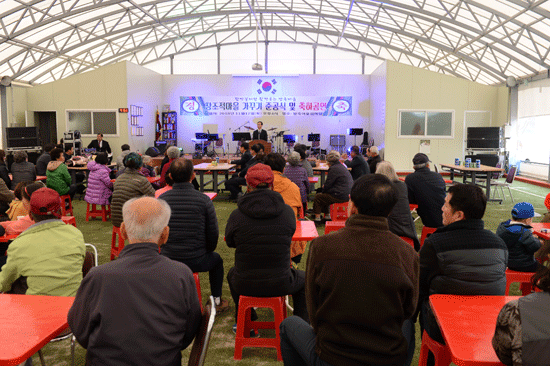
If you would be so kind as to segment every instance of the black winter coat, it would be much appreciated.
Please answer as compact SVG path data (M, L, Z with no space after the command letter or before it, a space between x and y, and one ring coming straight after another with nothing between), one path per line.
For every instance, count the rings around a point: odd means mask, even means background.
M284 203L282 196L278 193L268 189L258 189L242 196L238 202L238 208L232 212L227 222L225 233L227 245L232 248L236 248L235 257L235 278L236 292L243 295L251 293L255 296L261 296L262 290L266 291L265 296L282 296L288 294L288 290L296 279L296 272L290 269L290 246L296 227L296 221L293 209ZM274 293L274 289L278 289L280 293Z
M442 219L442 213L441 209L445 202L445 183L441 175L432 171L427 167L416 169L415 173L408 174L405 180L408 190L408 198L410 203L419 205L417 211L421 218L423 225L428 227L437 228L443 226Z
M215 210L210 198L201 192L195 190L191 183L174 183L173 189L162 194L159 198L165 200L169 205L172 211L169 223L170 231L168 240L161 248L161 254L165 255L172 259L181 261L200 257L216 249L219 233L218 224Z

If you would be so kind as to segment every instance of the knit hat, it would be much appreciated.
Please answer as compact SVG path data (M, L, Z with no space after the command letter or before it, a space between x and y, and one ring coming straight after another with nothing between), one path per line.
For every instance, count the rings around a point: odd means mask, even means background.
M422 153L418 153L413 157L413 161L412 159L414 165L424 164L430 162L429 158L426 154Z
M550 192L546 197L544 203L546 207L548 210L549 212L550 210Z
M258 163L248 169L246 176L246 181L248 185L254 188L261 184L266 184L272 187L274 179L274 175L272 169L268 166L264 164Z
M534 208L532 204L527 202L521 202L516 204L513 208L511 212L513 218L516 219L524 219L541 216L541 215L535 212L534 213Z
M32 194L30 201L30 210L33 214L38 215L52 215L61 218L61 199L59 194L55 190L48 188L44 187L37 190Z

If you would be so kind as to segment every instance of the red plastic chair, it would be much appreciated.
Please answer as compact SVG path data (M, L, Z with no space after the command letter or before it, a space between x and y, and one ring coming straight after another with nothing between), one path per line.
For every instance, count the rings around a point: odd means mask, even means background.
M242 351L244 347L264 347L275 348L277 351L277 360L282 362L282 356L280 346L280 332L279 327L281 323L286 317L285 297L250 297L240 295L239 304L237 328L235 340L235 345L234 360L242 360ZM274 314L274 321L250 321L251 309L255 307L264 308L271 308ZM276 338L250 338L250 329L274 329L276 334Z
M73 211L72 205L72 201L70 195L66 194L67 195L62 195L60 196L62 203L61 207L62 211L62 216L68 216L68 214L69 212L71 216L74 216ZM68 199L69 207L70 208L66 209L66 203Z
M74 216L62 216L61 218L64 223L67 224L74 226L75 228L77 227L76 222L76 220Z
M336 231L344 227L345 225L345 221L327 221L325 224L325 229L324 233L325 235L331 232Z
M400 237L401 239L410 245L414 248L414 243L413 239L407 237L401 236Z
M120 253L124 247L125 245L125 241L121 235L120 227L113 226L112 236L111 249L111 260L115 259ZM117 238L117 234L118 236L118 241Z
M428 227L424 226L422 230L420 242L420 247L422 247L425 239L427 238L429 234L431 234L437 230L437 228Z
M535 273L533 272L522 272L514 271L506 268L506 286L505 295L508 296L510 287L512 283L516 282L520 282L520 287L523 297L531 293L531 279Z
M102 218L102 221L107 221L108 217L109 219L111 215L110 205L101 205L101 209L96 209L96 204L93 204L87 203L86 217L86 221L89 221L89 218L100 217ZM90 210L90 206L91 204L91 208Z
M348 203L350 202L346 202L342 203L335 203L331 205L330 206L330 211L331 220L334 221L343 221L347 220L348 216Z
M423 366L427 365L429 350L433 353L435 360L435 366L446 366L450 365L451 361L451 356L448 347L437 342L431 338L429 336L425 330L422 336L422 344L421 346L418 365Z
M202 301L201 288L199 274L198 272L194 272L193 275L195 282L197 290L198 298L201 308L201 312L203 309ZM215 304L212 305L215 306Z
M302 205L299 209L298 207L298 218L300 219L304 219L305 217L304 212L304 208Z

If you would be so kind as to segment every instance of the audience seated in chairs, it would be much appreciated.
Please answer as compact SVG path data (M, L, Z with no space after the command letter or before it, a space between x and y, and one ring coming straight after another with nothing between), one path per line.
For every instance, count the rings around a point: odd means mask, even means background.
M527 202L520 202L514 206L511 213L512 219L502 222L498 227L496 233L506 243L509 253L508 264L508 268L515 271L524 272L534 272L538 269L540 265L535 259L534 255L541 247L541 241L533 235L531 228L532 218L540 215L535 212L532 204Z
M192 272L186 265L159 255L159 246L165 243L169 235L170 208L165 201L149 197L130 199L122 208L124 220L121 225L121 233L129 242L121 252L117 260L91 269L82 282L68 316L69 325L79 343L87 349L86 362L89 366L110 364L123 359L125 364L158 366L181 365L181 350L189 346L198 330L201 319L201 312Z
M12 174L11 187L12 191L16 187L19 182L26 181L30 181L32 182L36 180L36 174L35 165L28 161L28 156L26 152L22 150L17 150L14 155L14 163L12 164L10 169Z
M308 195L310 192L310 185L307 172L300 164L301 163L300 156L299 152L293 151L288 157L289 165L284 168L283 174L291 181L299 187L300 193L304 213L306 209Z
M259 163L247 169L246 180L249 191L239 199L236 210L231 213L226 226L225 235L228 247L235 248L235 267L230 269L227 278L232 297L236 305L235 318L237 323L239 296L264 297L272 297L292 295L294 303L294 313L308 322L305 298L305 273L290 267L290 248L293 235L296 229L296 217L291 207L285 204L283 198L279 193L272 190L274 178L273 172L269 166ZM251 311L252 320L257 320L256 312ZM236 331L236 323L233 330Z
M158 183L161 188L165 186L166 184L165 178L168 171L172 162L176 159L180 157L180 150L175 146L171 146L167 149L166 153L169 160L163 167L160 175L160 179Z
M101 205L110 205L111 198L113 191L113 183L111 182L110 175L111 169L106 165L108 162L108 157L106 153L101 152L96 155L95 161L88 162L87 167L90 172L89 174L87 187L85 197L85 201L90 204Z
M143 196L149 196L153 198L155 191L147 179L139 173L139 170L142 166L142 161L141 156L136 153L130 153L124 158L124 163L126 168L124 173L119 176L115 181L111 203L111 212L112 222L115 227L120 227L122 220L122 208L125 202L132 198Z
M61 149L55 148L50 151L51 160L48 164L47 169L47 178L46 183L47 187L53 189L59 193L59 195L69 195L72 201L77 190L76 184L72 184L72 179L65 162L65 158Z
M9 171L5 162L6 156L5 150L1 149L0 150L0 177L5 183L9 190L11 187L11 179L9 175Z
M414 249L389 231L386 218L398 200L398 193L387 177L381 175L369 174L356 180L351 191L350 207L351 215L343 228L336 232L313 240L307 260L306 293L310 324L292 315L281 323L281 349L285 365L405 365L408 346L402 330L403 322L414 315L418 297L419 259Z
M245 177L248 169L254 165L258 163L263 161L264 157L264 149L262 144L256 144L251 147L250 152L252 157L240 171L237 176L233 176L232 178L225 182L225 188L230 191L230 195L229 200L237 200L240 194L242 194L241 186L246 185L246 181Z
M21 191L21 200L23 207L29 212L23 217L14 221L5 221L0 223L4 228L6 234L11 235L20 234L28 228L35 223L30 213L30 200L33 193L39 189L46 186L41 182L34 182L30 184L25 186Z
M444 344L444 340L429 303L428 295L437 294L470 295L505 295L506 277L505 273L508 262L508 250L504 241L491 231L484 229L483 216L486 208L487 198L480 187L466 184L457 184L450 187L442 209L442 221L444 226L439 228L425 240L420 252L420 296L418 310L420 314L420 325L434 341ZM430 351L428 358L428 365L434 365L433 355Z
M285 203L291 207L294 211L297 219L304 208L304 203L302 200L301 189L291 180L287 177L283 176L283 172L285 169L286 162L283 156L277 153L271 153L266 156L265 163L267 165L272 169L274 175L273 190L281 194ZM307 245L307 241L292 241L291 246L291 258L294 263L299 263ZM306 171L302 167L296 166L296 168L301 170L303 179L302 184L309 184ZM298 153L293 152L296 157L300 157Z
M392 164L387 161L381 161L377 166L376 174L381 174L390 179L395 186L398 192L398 201L388 216L388 223L390 231L401 237L406 237L413 240L415 250L420 251L420 243L418 239L414 222L410 209L406 184L399 179Z
M6 212L10 220L15 221L21 216L25 216L29 214L29 208L23 205L22 198L22 192L27 185L34 183L29 181L24 181L19 183L14 190L13 193L15 197L13 201L10 203L9 208Z
M550 359L550 324L548 316L550 308L550 264L548 260L544 265L540 266L532 279L533 286L543 292L536 292L508 303L502 308L497 319L496 329L492 342L495 352L502 363L508 366L528 365L539 366L547 366Z
M340 153L332 149L327 155L326 159L329 166L327 173L325 184L321 187L322 192L316 194L314 200L313 206L314 214L314 219L317 223L321 223L321 213L325 213L324 220L330 220L329 208L331 204L347 202L349 198L350 191L353 184L353 180L351 175L346 166L340 163Z
M359 146L352 146L350 154L352 160L347 160L347 156L347 154L343 154L342 158L346 160L344 160L344 164L349 168L351 168L351 174L353 179L356 180L365 174L374 173L374 171L370 171L370 168L367 162L361 154Z
M215 300L216 310L219 314L228 308L228 301L221 299L224 274L223 260L219 254L215 252L219 235L218 223L214 206L209 197L195 189L191 183L195 176L192 161L181 158L173 160L167 174L173 182L173 188L161 195L160 199L165 200L171 208L171 214L169 223L170 233L167 242L162 246L161 253L171 259L184 263L194 272L209 272L211 292Z
M405 179L408 190L408 195L409 203L418 205L417 212L421 219L424 226L433 228L437 228L443 225L442 221L441 208L445 202L446 186L443 177L439 174L430 170L430 161L427 155L422 153L417 153L413 158L413 163L414 173L408 174Z
M35 224L29 227L12 242L7 250L8 258L0 273L0 292L12 291L16 293L24 293L33 295L70 296L74 297L82 279L82 267L86 250L82 233L72 225L66 225L61 219L61 200L59 194L54 190L43 187L33 192L30 201L30 214Z

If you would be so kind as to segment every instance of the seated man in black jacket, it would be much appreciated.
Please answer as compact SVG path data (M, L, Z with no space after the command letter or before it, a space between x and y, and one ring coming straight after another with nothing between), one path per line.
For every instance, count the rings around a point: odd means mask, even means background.
M241 159L231 161L231 164L235 164L239 166L241 167L237 168L237 173L239 172L246 167L246 165L252 158L252 156L249 149L249 143L243 141L240 147L239 147L241 154L242 154Z
M329 166L325 183L322 188L322 192L315 195L313 207L314 213L314 219L317 223L321 223L321 213L325 214L324 219L330 220L329 208L332 203L343 203L349 201L349 196L353 182L352 176L345 166L339 162L340 155L337 151L333 150L327 154L326 159Z
M249 190L238 202L238 208L232 212L228 219L225 234L228 247L235 248L235 266L229 270L227 278L231 293L236 306L235 313L235 319L237 320L239 296L266 297L282 296L291 294L294 302L294 314L308 321L305 297L305 272L293 269L290 265L290 249L292 238L296 229L296 219L293 209L284 203L282 196L277 192L273 191L274 174L269 166L259 163L248 169L246 180ZM254 311L251 316L255 318Z
M201 321L201 310L192 273L186 265L159 255L158 248L168 240L170 209L166 202L150 197L141 197L128 200L123 207L121 233L129 241L116 260L91 269L82 282L68 316L69 325L79 343L86 349L86 365L127 365L170 366L181 365L181 350L189 346L196 334Z
M369 166L362 155L360 154L360 150L358 146L352 146L350 153L352 161L344 160L344 164L349 168L351 168L351 173L353 180L356 180L362 176L371 173ZM344 159L347 159L347 156L343 156Z
M435 172L430 170L430 161L427 155L422 153L417 153L413 159L413 164L414 172L406 176L405 181L408 191L409 203L418 205L417 211L421 219L424 226L435 228L441 227L443 224L440 210L444 203L445 199L445 182L441 175Z
M445 343L429 302L428 295L437 294L470 295L505 295L506 277L505 272L508 260L508 250L503 240L491 231L484 229L483 216L486 208L487 198L480 187L467 184L457 184L449 188L442 210L442 220L444 226L439 228L426 239L419 253L420 257L419 305L417 309L420 313L420 328L425 330L431 338L440 343ZM434 361L430 352L428 365L433 365Z
M240 192L242 194L241 186L246 185L246 181L245 177L248 169L252 166L259 162L259 160L263 159L263 145L259 144L256 144L251 147L250 151L252 158L247 161L244 167L242 165L241 168L242 168L238 175L231 178L225 184L225 188L230 191L230 195L229 200L237 200Z
M194 272L209 272L211 292L215 300L217 312L224 312L228 307L228 302L221 299L224 271L223 260L219 254L214 251L217 245L219 234L218 224L215 210L210 198L201 192L195 190L191 182L195 177L192 161L179 157L172 162L168 172L173 182L172 189L162 194L159 198L166 201L171 209L171 215L169 223L170 233L167 242L162 246L161 253L174 260L184 263Z

